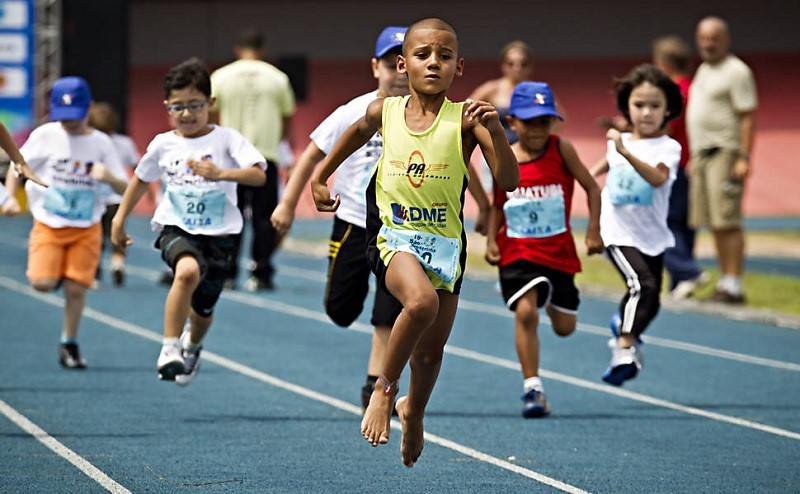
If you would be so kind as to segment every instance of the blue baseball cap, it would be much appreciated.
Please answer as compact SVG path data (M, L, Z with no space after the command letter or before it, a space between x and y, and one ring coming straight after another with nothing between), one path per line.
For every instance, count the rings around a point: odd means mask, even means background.
M88 84L85 79L78 77L61 77L53 85L50 98L50 119L54 121L69 120L83 120L86 116L92 100L91 92Z
M527 120L538 117L545 116L553 116L561 120L565 119L556 111L554 98L551 90L548 84L543 82L522 82L515 87L512 94L510 106L508 114L513 117L523 120Z
M381 31L376 42L375 58L381 58L389 51L398 47L402 47L407 27L401 26L390 26Z

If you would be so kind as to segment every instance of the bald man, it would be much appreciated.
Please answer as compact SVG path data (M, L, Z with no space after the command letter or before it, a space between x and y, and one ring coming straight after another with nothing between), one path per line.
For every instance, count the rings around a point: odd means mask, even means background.
M751 170L751 156L756 128L755 115L757 104L755 81L751 70L742 60L729 52L731 38L727 24L722 18L710 16L699 21L696 32L696 47L703 61L697 71L690 87L686 116L687 132L692 155L691 166L689 224L695 228L708 227L712 231L721 275L712 300L717 302L739 304L745 302L742 278L744 259L744 240L742 216L742 200L744 184Z

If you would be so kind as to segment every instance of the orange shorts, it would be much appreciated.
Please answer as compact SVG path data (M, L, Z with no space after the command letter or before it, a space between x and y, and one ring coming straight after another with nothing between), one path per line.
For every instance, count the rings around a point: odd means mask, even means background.
M71 227L59 228L51 228L35 220L29 238L28 265L26 275L32 283L39 281L56 280L66 278L88 287L92 285L101 255L101 247L102 231L100 223L84 228Z

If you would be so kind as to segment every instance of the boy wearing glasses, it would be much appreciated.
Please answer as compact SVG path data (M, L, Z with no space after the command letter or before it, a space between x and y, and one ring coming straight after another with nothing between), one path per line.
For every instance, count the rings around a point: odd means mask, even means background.
M213 102L209 72L199 60L191 59L170 69L165 78L165 105L174 129L158 135L151 141L134 174L112 223L112 242L121 249L132 243L125 230L125 220L148 187L148 183L160 179L167 183L164 198L155 211L151 224L160 234L154 245L161 250L162 258L174 271L174 279L165 302L163 345L157 361L159 379L186 385L194 378L199 368L201 343L213 320L213 310L222 290L226 273L232 261L233 237L242 230L243 218L237 207L236 184L259 186L265 183L265 161L259 151L238 132L230 128L209 124L209 109Z

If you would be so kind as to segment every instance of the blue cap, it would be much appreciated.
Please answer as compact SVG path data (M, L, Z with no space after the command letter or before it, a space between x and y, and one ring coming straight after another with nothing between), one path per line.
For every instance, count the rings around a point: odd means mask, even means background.
M82 120L85 118L92 100L92 96L87 81L80 77L61 77L53 85L50 98L50 119L54 121L69 120Z
M398 47L402 47L407 27L398 26L385 27L378 37L376 43L375 58L381 58L389 51Z
M538 117L545 116L553 116L563 121L563 117L556 111L554 98L551 90L548 84L543 82L522 82L515 87L512 94L510 106L508 114L513 117L523 120L527 120Z

